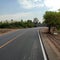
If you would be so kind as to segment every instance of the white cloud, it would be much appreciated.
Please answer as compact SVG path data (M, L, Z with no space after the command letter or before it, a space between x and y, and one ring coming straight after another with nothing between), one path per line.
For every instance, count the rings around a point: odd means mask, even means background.
M59 9L60 7L60 0L18 0L19 3L22 7L27 9L36 8L44 7L44 5L48 8L50 9L48 10L51 10L55 11Z
M13 19L14 20L19 20L24 17L26 17L32 14L29 12L25 13L20 13L14 14L4 15L0 15L0 21L9 20Z
M49 8L49 10L56 11L60 8L60 0L44 0L44 3L47 8Z
M20 13L7 15L0 15L0 21L7 21L5 20L11 21L12 18L14 21L20 21L21 19L26 20L30 19L33 20L33 18L37 17L42 23L42 18L40 16L41 12L23 12L25 13Z
M40 2L43 0L18 0L19 3L22 7L27 9L36 8L36 7L39 8L44 6L45 5Z

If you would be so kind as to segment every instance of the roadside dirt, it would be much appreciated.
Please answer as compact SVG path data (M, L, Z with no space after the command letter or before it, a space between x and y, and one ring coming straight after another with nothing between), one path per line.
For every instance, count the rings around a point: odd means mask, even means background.
M44 27L40 29L40 31L43 43L47 53L49 60L60 60L60 34L56 35L51 35L51 36L50 38L50 34L48 38L47 29L49 28L45 27ZM56 40L55 41L55 39L56 39ZM59 48L59 49L58 50L58 48Z
M11 32L18 30L19 29L0 29L0 36Z

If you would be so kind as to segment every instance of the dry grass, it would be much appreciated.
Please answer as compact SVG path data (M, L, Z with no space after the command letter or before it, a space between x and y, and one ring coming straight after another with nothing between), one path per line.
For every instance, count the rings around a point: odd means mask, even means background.
M5 33L6 33L13 30L14 29L0 29L0 34Z

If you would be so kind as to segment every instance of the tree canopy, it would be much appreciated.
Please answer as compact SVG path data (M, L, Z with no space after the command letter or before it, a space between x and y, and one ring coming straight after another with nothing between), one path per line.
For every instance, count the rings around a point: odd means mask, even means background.
M35 26L36 27L37 27L39 19L38 21L38 18L34 18L33 22Z
M56 27L60 26L60 12L48 11L46 11L43 17L44 17L44 21L47 25L49 28L49 33L51 28L52 27Z

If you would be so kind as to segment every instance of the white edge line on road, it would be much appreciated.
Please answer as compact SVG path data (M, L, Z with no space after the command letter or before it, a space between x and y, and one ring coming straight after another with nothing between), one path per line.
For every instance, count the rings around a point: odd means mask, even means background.
M46 56L45 52L42 41L41 40L40 35L38 30L38 34L41 46L43 54L44 60L47 60L47 56Z

